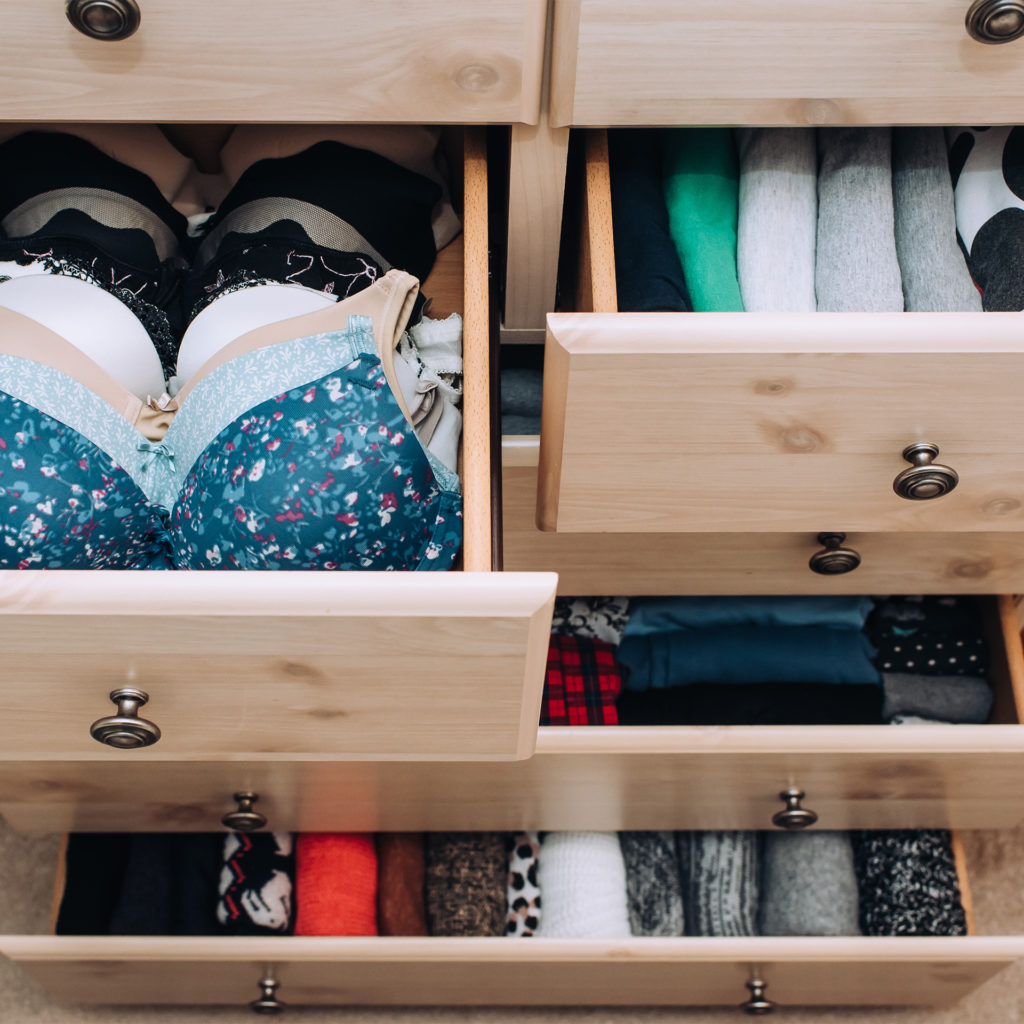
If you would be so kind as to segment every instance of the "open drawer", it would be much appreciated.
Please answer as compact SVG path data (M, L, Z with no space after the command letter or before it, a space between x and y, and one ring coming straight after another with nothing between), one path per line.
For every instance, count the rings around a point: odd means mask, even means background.
M5 28L0 48L0 75L6 83L5 119L72 121L265 122L535 123L538 116L547 4L542 0L478 0L469 7L454 0L422 6L386 0L368 4L345 0L326 6L319 0L291 0L285 10L269 0L219 0L214 4L193 0L119 0L30 3L1 0ZM126 38L101 37L137 22L138 28ZM69 20L76 14L82 27L77 31ZM88 35L90 24L101 38Z
M758 0L726 6L713 0L637 0L627 5L610 0L558 0L553 41L552 116L559 125L720 124L976 124L1015 123L1024 93L1021 40L1000 46L985 45L967 32L967 19L977 11L977 31L1004 32L1021 28L1018 8L956 0L865 0L849 5L800 0Z
M740 1006L752 1000L751 984L761 981L763 996L782 1007L804 1005L940 1005L953 1003L1024 954L1024 938L975 936L966 861L956 836L954 849L969 935L958 938L638 938L615 940L480 938L196 938L0 936L0 950L60 999L75 1003L247 1005L261 998L268 1013L272 1005L669 1005Z
M996 695L990 722L982 725L724 726L539 727L534 757L518 761L477 760L471 770L460 760L389 760L325 755L207 758L204 762L163 760L132 772L113 758L92 760L42 753L0 759L0 812L17 831L216 831L239 790L256 794L268 829L279 831L447 831L507 829L510 822L528 829L772 829L790 788L804 792L803 807L819 815L815 828L1002 828L1024 822L1024 792L1018 782L1024 754L1024 654L1012 598L985 599L989 634L989 677Z
M434 316L464 311L465 398L462 467L464 530L461 571L442 573L133 572L0 572L0 686L4 694L0 749L6 759L106 761L123 775L145 762L317 756L372 758L521 758L533 753L555 576L493 573L488 377L489 347L486 160L481 132L469 130L464 145L464 234L443 252L423 291L434 298ZM147 704L129 699L122 709L129 720L108 746L89 735L92 722L119 714L108 696L121 689L144 691ZM132 717L150 719L162 733L152 747L128 750L134 735L156 735Z

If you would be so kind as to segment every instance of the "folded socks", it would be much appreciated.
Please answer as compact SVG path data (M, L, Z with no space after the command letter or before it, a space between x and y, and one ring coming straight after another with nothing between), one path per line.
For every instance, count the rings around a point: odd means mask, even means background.
M506 934L507 918L507 857L504 834L499 832L462 832L458 833L427 833L425 848L427 921L429 934L445 936L497 936Z
M257 833L248 834L231 833L224 837L216 914L223 931L231 935L292 934L294 922L294 886L295 864L293 835L286 833Z
M618 834L624 862L630 931L634 936L677 936L684 934L684 902L673 833L669 831L623 831Z
M686 934L694 936L736 937L756 935L757 910L761 899L761 839L755 831L711 831L707 832L677 832L675 836L680 875L683 881L686 912Z
M533 830L510 834L506 838L506 847L508 854L508 888L507 905L508 909L506 933L514 937L527 937L535 935L539 927L542 913L541 895L538 883L538 861L540 845L539 834Z
M424 838L423 833L380 833L376 836L378 864L377 913L379 934L385 936L423 936L428 935L425 904L425 861Z
M987 721L993 701L993 693L987 679L962 675L940 676L899 673L882 673L884 699L883 714L887 721L899 716L915 716L953 723L982 723Z
M337 833L302 833L297 836L295 847L296 907L294 934L312 936L377 935L377 858L373 834Z
M771 832L764 836L763 893L760 908L759 933L768 936L839 936L860 934L858 923L858 889L851 839L847 832L814 831L802 833Z

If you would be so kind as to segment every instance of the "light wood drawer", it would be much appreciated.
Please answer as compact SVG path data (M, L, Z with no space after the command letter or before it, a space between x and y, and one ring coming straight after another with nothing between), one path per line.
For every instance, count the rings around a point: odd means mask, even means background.
M159 573L104 571L0 572L0 685L5 709L0 721L0 749L7 758L107 761L123 777L152 762L326 756L366 758L521 758L533 752L555 584L553 574L492 574L490 446L486 163L480 131L470 130L464 144L464 236L440 257L438 287L426 286L442 308L464 310L465 418L461 473L464 493L463 571L444 573ZM116 712L107 695L122 687L141 688L150 698L140 712L163 732L154 747L115 750L90 737L90 723Z
M76 1003L245 1005L262 994L260 980L271 977L279 986L273 997L288 1005L670 1005L739 1006L749 995L747 983L756 977L765 983L764 994L782 1007L804 1005L940 1005L953 1003L1024 954L1024 938L975 936L967 865L957 836L953 847L970 934L961 938L636 938L613 941L532 938L528 943L506 938L143 938L0 935L0 949L59 998Z
M617 313L607 153L604 131L588 133L582 283L576 308L598 312L548 314L538 492L538 525L545 530L592 533L781 532L1003 532L1024 528L1024 444L1017 384L1024 370L1024 346L1017 314L877 314ZM953 492L928 500L910 500L895 493L894 480L912 465L902 454L908 445L928 441L940 447L937 463L953 467L960 479Z
M843 544L862 556L858 568L841 575L823 575L810 570L809 559L824 548L814 529L800 533L645 533L641 532L575 533L540 531L536 525L539 437L523 435L502 438L503 567L511 571L553 571L558 573L558 592L567 595L781 594L898 593L1016 593L1024 590L1024 532L897 533L849 532Z
M64 4L0 0L3 36L0 46L0 80L4 85L6 119L75 121L378 122L434 123L535 122L538 115L546 8L545 0L480 0L469 6L453 1L425 5L383 0L369 4L346 0L325 5L317 0L292 0L284 7L269 0L140 0L141 24L134 36L118 41L98 41L75 30L64 15Z
M472 830L517 827L539 829L772 829L772 816L784 806L779 794L793 786L807 793L803 804L820 815L816 828L1011 827L1024 820L1024 793L1018 783L1024 748L1024 657L1013 600L1006 597L986 600L991 678L996 698L990 724L946 726L642 727L540 727L534 757L519 761L478 761L470 770L459 760L416 761L324 756L211 759L207 764L168 759L125 770L124 764L42 754L14 757L6 750L0 764L0 813L19 831L216 831L237 790L256 791L270 829L326 831Z
M965 30L965 17L971 0L863 0L854 4L821 3L814 0L750 0L726 5L710 0L640 0L626 5L612 0L559 0L555 12L552 105L554 121L560 125L909 123L914 124L992 124L1018 121L1024 91L1023 40L995 46L974 41Z

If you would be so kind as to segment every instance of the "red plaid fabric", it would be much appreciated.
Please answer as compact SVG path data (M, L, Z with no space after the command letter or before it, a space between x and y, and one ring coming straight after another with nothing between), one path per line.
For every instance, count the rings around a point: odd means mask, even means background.
M602 641L582 637L557 635L551 637L540 720L540 725L614 725L619 723L615 702L622 689L621 669L614 657L614 646Z

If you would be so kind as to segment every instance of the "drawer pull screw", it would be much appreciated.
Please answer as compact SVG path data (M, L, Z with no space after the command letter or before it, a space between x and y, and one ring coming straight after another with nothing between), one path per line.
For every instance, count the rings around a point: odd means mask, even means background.
M118 710L116 715L101 718L91 724L90 733L93 738L100 742L119 749L132 749L152 745L160 739L161 732L155 723L139 717L139 709L149 701L149 696L145 691L127 687L114 690L109 695L110 700L117 705Z
M248 1004L254 1013L268 1015L284 1012L286 1004L282 1003L275 998L276 991L279 987L279 981L268 975L260 980L259 985L261 992L260 997Z
M759 978L754 978L745 983L751 995L740 1007L748 1015L762 1015L772 1013L776 1005L765 997L766 982Z
M817 535L818 542L823 545L823 550L814 553L809 560L809 568L817 574L826 575L838 575L854 571L861 563L861 556L854 549L842 546L847 534L838 532L822 532Z
M254 810L252 805L259 799L258 794L248 791L241 791L234 794L233 799L237 802L238 806L236 810L225 813L221 818L221 822L225 827L237 832L248 833L254 831L267 825L268 820L265 815Z
M974 39L985 44L998 44L1012 41L1024 35L1024 0L975 0L968 10L965 20L967 32Z
M805 797L805 793L801 790L793 788L780 792L779 796L786 804L786 808L773 815L772 822L776 827L790 831L802 830L816 823L819 816L813 811L801 807L801 802Z
M959 479L958 474L951 468L933 461L939 453L939 447L933 443L919 442L906 447L902 453L903 458L914 465L896 476L892 486L897 495L909 500L928 500L940 497L950 492L957 486Z
M66 0L66 14L70 22L77 30L94 39L112 41L127 38L137 30L141 22L141 13L136 0Z

